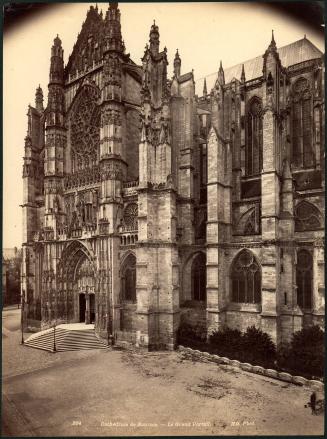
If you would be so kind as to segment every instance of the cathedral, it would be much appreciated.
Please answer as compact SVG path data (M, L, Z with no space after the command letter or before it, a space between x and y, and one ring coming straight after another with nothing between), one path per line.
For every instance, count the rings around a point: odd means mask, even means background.
M182 73L182 54L176 53L173 63L173 77L167 77L167 49L160 46L158 25L153 22L142 60L136 64L127 53L121 33L120 12L117 3L110 3L105 14L91 5L66 66L63 60L62 42L58 36L54 39L51 51L47 102L45 106L41 87L36 88L35 106L28 106L28 126L24 150L22 299L24 304L24 319L28 327L38 331L60 323L84 322L93 325L98 336L150 350L176 348L178 328L183 321L209 334L224 326L244 330L252 324L268 333L277 345L290 339L293 333L307 326L324 322L324 55L306 37L278 49L273 34L265 52L253 59L227 69L221 64L215 77L210 76L201 83L202 95L196 94L193 72Z

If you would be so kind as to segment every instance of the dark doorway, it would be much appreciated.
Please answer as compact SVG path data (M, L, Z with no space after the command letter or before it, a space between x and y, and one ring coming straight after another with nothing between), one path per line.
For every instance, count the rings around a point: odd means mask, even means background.
M79 294L79 302L80 318L80 322L85 322L86 303L85 295L86 294Z
M90 324L95 323L95 296L94 294L90 294L89 296L90 304Z

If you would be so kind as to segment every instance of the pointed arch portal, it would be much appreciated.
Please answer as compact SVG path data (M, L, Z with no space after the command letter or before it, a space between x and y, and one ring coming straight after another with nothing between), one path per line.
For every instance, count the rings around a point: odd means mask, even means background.
M95 268L90 253L84 245L77 241L70 245L64 250L61 262L62 280L66 290L67 302L67 321L75 320L87 323L95 323Z

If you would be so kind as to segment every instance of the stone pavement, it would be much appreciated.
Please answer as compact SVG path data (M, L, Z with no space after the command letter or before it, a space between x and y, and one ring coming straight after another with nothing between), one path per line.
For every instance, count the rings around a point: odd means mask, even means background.
M140 353L129 351L91 351L84 355L80 352L55 354L20 347L21 362L25 362L27 352L39 353L41 358L51 358L39 365L38 370L17 370L11 375L9 370L3 382L3 435L13 437L83 436L196 435L323 435L323 416L311 416L311 411L303 406L309 399L310 393L301 387L288 384L221 365L197 362L184 358L180 352Z

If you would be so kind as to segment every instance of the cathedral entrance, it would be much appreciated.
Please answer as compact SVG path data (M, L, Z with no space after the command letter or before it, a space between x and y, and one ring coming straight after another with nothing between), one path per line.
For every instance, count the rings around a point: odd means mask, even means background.
M66 284L67 292L66 296L67 308L67 321L74 321L85 322L86 324L95 323L96 314L95 293L96 286L95 271L91 256L87 248L79 241L75 241L65 249L61 262L62 278Z
M81 293L79 295L79 320L82 324L84 322L87 324L94 324L95 322L95 294Z

